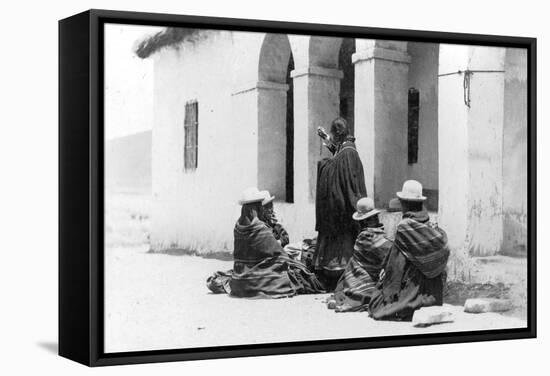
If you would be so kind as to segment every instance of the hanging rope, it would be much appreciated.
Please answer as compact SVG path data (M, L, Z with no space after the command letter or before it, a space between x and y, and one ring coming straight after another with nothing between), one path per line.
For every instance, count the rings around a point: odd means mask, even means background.
M468 69L463 71L459 70L455 72L446 73L438 75L438 77L453 75L457 74L460 75L464 74L463 85L463 97L464 103L469 109L471 106L471 94L470 96L471 88L471 78L474 73L504 73L504 70L470 70Z
M464 73L463 87L464 91L464 101L465 105L469 108L471 107L470 88L471 77L473 74L473 72L467 69Z

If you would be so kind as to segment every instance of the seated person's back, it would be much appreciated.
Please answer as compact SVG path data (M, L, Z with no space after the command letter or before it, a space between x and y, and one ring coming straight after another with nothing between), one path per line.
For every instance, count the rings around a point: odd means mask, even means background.
M375 289L383 263L392 245L391 241L386 238L383 224L379 220L379 210L374 207L374 202L372 198L364 197L357 202L357 210L352 217L358 223L361 230L355 242L353 254L335 288L333 305L329 303L329 308L335 307L339 312L365 310Z
M370 315L376 319L397 320L410 320L415 310L424 306L443 305L443 291L446 280L446 274L445 270L449 254L446 233L435 224L430 223L428 213L423 207L423 202L426 198L422 194L422 186L417 181L407 181L403 186L403 190L397 193L403 209L403 217L398 226L393 246L385 262L383 275L369 306Z

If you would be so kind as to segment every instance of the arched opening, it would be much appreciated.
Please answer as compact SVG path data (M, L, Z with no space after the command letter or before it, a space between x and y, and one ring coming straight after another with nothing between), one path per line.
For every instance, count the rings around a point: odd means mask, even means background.
M343 38L330 37L312 36L309 45L309 65L312 66L333 69L338 69L338 55L342 42Z
M307 199L311 202L315 200L317 172L317 164L320 159L330 156L330 152L323 144L322 140L317 134L317 128L322 127L329 131L331 122L340 115L340 84L343 74L338 68L339 62L339 52L343 38L319 36L310 36L307 41L307 58L302 60L303 55L297 56L298 71L293 74L295 89L296 103L301 105L295 109L297 122L296 127L297 136L302 140L307 140L307 149L299 149L300 157L297 163L304 166L302 171L308 174L304 178L307 189L306 195L299 191L299 200ZM295 178L301 181L303 177L296 173ZM297 52L304 51L297 48Z
M352 61L352 54L355 53L355 39L351 38L345 38L342 42L339 53L338 60L338 67L343 73L343 78L340 83L340 91L339 95L340 99L340 116L346 119L350 128L350 131L353 136L354 132L354 101L355 93L354 89L355 79L355 70Z
M263 42L260 53L257 89L258 93L258 188L266 189L280 201L293 202L294 196L294 147L293 143L294 129L293 92L290 71L294 69L294 65L288 37L282 34L267 34Z

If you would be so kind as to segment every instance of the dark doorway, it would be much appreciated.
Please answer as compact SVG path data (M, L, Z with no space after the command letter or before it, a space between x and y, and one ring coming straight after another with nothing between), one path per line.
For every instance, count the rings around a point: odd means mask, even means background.
M355 45L355 39L345 38L342 42L339 53L339 68L343 73L343 78L340 84L340 116L346 119L350 128L350 131L353 136L354 133L354 85L355 77L354 66L352 62L352 54L355 53L356 46Z
M419 106L420 108L419 100L420 96L419 94L419 90L415 88L409 88L408 95L408 164L410 165L418 163L419 130Z
M294 113L293 109L294 105L293 96L293 83L290 74L294 69L294 63L292 55L291 53L290 55L287 72L286 83L288 86L287 96L286 127L286 202L293 203L294 201L294 127Z

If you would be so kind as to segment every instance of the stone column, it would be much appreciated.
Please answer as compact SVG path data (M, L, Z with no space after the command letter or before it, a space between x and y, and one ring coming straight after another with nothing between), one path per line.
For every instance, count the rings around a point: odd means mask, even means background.
M238 111L240 127L250 127L250 132L242 132L252 137L246 148L254 151L254 171L257 171L256 179L246 184L258 186L262 189L268 190L279 199L284 200L286 196L285 176L286 172L286 106L288 85L276 82L266 81L258 81L239 88L233 93L235 109L240 109L244 111ZM253 114L248 119L242 115L248 113Z
M407 52L407 42L402 42L356 39L356 52L352 57L352 61L355 65L355 133L358 151L365 169L365 179L368 195L374 199L377 206L384 207L400 188L406 176L407 158L407 138L408 74L410 58Z
M287 95L288 85L269 81L259 81L256 86L258 94L258 185L263 189L269 190L271 194L282 200L286 199L286 134L286 117Z
M340 84L343 74L340 70L313 66L305 68L298 68L291 72L294 88L294 145L295 143L294 167L295 203L314 202L316 185L317 163L323 156L328 156L321 145L321 141L317 134L317 127L322 126L328 131L332 120L339 115L339 92Z
M502 204L502 145L504 89L504 48L440 45L439 72L439 223L447 232L451 248L459 258L471 255L495 255L500 249L503 235Z

